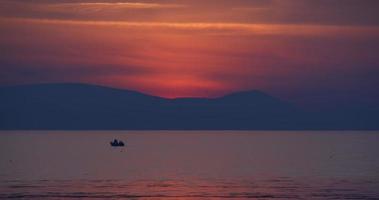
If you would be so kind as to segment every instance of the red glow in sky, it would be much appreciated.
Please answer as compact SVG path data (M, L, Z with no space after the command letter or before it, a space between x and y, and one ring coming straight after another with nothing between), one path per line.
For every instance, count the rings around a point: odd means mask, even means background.
M260 89L294 101L311 101L320 96L327 96L331 100L355 96L363 97L368 100L377 99L379 95L374 86L379 84L376 75L379 71L379 16L376 12L379 8L379 1L365 0L319 0L270 0L206 1L190 0L138 1L42 1L2 0L0 8L0 75L0 85L59 82L80 82L101 84L121 88L136 90L147 93L171 98L189 96L213 97L240 90Z

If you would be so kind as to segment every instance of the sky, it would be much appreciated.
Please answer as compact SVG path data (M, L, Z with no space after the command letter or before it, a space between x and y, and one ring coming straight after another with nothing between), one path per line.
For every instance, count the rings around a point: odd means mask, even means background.
M145 93L169 98L184 97L218 97L232 92L257 89L304 106L332 106L347 102L370 104L379 101L379 1L375 0L198 0L132 0L128 1L94 0L63 0L59 1L47 0L0 0L0 86L40 83L73 82L96 84L139 91Z

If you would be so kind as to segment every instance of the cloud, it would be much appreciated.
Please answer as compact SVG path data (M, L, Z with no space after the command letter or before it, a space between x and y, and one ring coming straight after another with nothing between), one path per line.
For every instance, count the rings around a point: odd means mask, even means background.
M2 0L0 10L1 16L52 19L81 20L139 21L152 22L200 22L207 23L211 22L226 23L294 24L319 25L373 26L379 26L379 1L375 0L262 0L237 0L233 1L225 0L172 0L150 1L142 0L133 2L131 1L112 1L108 0L98 1L38 1Z
M4 0L0 1L1 7L0 6L1 15L7 17L43 18L50 19L67 19L78 20L82 19L101 20L108 20L143 19L147 17L146 14L150 15L155 13L168 12L168 10L185 8L187 6L183 4L157 3L147 2L120 2L106 1L102 2L96 1L41 1L10 1Z
M96 10L109 9L149 9L170 8L178 8L185 7L185 5L175 4L169 4L151 3L129 2L80 2L76 3L60 3L50 4L46 6L61 9L69 8L80 9L92 9L96 11Z
M320 25L301 25L292 24L288 25L276 24L260 24L238 23L183 23L161 22L139 22L117 21L100 21L78 20L68 20L46 19L11 18L0 18L0 21L14 21L14 23L49 24L53 25L92 26L108 26L130 28L156 28L180 30L208 31L211 33L225 34L230 33L247 34L270 35L312 36L326 36L330 35L349 36L356 35L365 36L374 36L379 34L379 27L373 26L366 27L344 26Z

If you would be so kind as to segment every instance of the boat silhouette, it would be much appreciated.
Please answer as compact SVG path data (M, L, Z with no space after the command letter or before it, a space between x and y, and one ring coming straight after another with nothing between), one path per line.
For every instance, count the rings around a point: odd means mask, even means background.
M113 147L121 147L125 146L124 142L120 140L119 142L117 139L114 139L114 140L110 142L110 145Z

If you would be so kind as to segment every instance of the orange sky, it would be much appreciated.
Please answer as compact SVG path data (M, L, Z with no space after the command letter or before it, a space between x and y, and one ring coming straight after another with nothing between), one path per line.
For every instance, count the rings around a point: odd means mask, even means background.
M379 48L379 17L376 13L379 3L371 0L322 0L318 1L304 0L264 0L208 1L192 0L131 1L45 1L0 0L0 64L1 70L0 85L49 82L79 82L94 83L135 90L151 94L168 97L198 96L213 97L240 90L259 89L287 99L298 101L309 101L321 95L330 95L330 99L344 98L350 94L363 95L368 101L379 96L374 87L379 81L372 75L379 72L378 52Z

